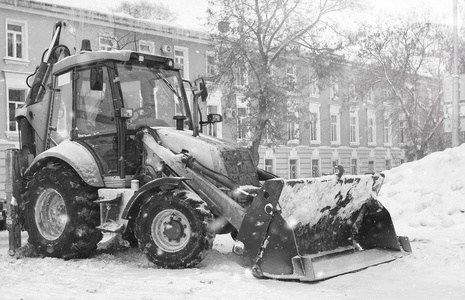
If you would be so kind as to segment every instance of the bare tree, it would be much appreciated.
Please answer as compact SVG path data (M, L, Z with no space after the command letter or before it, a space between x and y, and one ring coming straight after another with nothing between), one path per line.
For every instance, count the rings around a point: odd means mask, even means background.
M437 150L435 139L441 138L439 132L443 123L444 117L442 106L442 80L450 60L447 41L443 26L420 22L410 22L406 21L393 25L385 26L378 24L361 26L355 40L357 46L358 62L364 66L359 69L356 80L359 93L364 94L370 89L383 92L377 95L378 104L389 110L389 118L399 126L405 129L406 144L410 160L421 158L429 152Z
M159 2L155 2L146 0L125 0L120 3L119 6L114 9L114 12L123 12L128 14L135 18L142 19L152 20L173 21L177 18L177 14L169 9L167 6Z
M259 159L258 150L264 136L279 136L286 127L285 123L296 116L295 112L296 104L289 100L289 91L298 93L298 89L294 85L292 78L289 78L289 67L299 65L298 59L301 47L312 48L312 37L318 36L328 26L329 16L347 8L355 2L350 0L215 0L209 2L209 24L211 28L214 44L217 50L219 67L217 79L225 89L226 95L232 102L236 101L234 95L242 94L244 103L248 104L247 128L250 140L249 147L254 160L258 164ZM229 103L231 107L236 103Z

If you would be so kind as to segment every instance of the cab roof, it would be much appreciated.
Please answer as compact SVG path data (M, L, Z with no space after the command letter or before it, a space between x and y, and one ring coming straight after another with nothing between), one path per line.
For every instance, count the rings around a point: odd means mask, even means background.
M173 59L168 57L159 56L127 50L113 50L109 51L101 50L99 51L86 51L75 55L69 56L59 61L54 65L53 70L53 74L59 74L64 72L74 67L79 66L91 65L97 63L101 61L112 60L117 61L126 62L132 59L139 60L140 62L140 57L142 57L146 60L156 61L165 64L168 68L179 69L179 67L174 65Z

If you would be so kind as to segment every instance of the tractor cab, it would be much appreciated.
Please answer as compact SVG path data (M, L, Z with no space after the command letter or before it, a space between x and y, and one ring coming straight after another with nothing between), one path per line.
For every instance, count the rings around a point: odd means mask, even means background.
M127 51L118 51L110 52L99 51L95 52L87 52L68 57L56 63L53 70L54 102L52 106L50 140L52 146L69 139L80 143L93 153L100 164L101 173L105 176L119 176L134 175L140 163L140 152L135 141L135 133L141 126L158 127L175 127L176 118L184 120L183 127L189 129L193 127L188 100L179 71L171 58L160 57Z

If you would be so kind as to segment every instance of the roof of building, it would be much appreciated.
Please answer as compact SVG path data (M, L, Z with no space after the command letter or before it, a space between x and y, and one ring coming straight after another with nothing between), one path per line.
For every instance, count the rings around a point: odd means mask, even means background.
M0 0L0 6L12 6L21 7L22 11L32 13L48 12L58 18L63 18L65 15L67 20L80 21L84 19L90 23L94 23L103 26L116 26L125 27L129 30L136 28L139 32L193 41L200 43L209 43L210 37L208 33L202 30L177 26L171 23L161 21L138 19L132 17L126 14L112 12L109 10L94 10L86 8L69 6L60 4L62 0L30 0L26 1L8 0ZM77 6L80 1L76 1Z

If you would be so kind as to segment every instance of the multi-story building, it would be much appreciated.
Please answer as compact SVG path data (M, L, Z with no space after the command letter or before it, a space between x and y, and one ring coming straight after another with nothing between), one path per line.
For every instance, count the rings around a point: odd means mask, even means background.
M14 115L15 108L23 104L28 90L27 77L33 73L50 41L56 21L66 21L66 33L61 37L72 53L80 51L81 39L89 39L94 50L128 49L173 57L175 61L183 66L183 77L187 79L213 75L215 71L213 53L209 51L209 36L206 32L178 27L159 22L145 21L110 13L106 13L35 1L0 0L0 31L4 36L0 43L4 43L3 58L0 62L0 104L4 107L0 111L0 141L0 199L4 198L5 166L5 149L17 146L19 137ZM338 96L338 90L345 88L335 81L323 88L316 81L308 79L312 67L299 63L298 68L294 66L285 69L287 78L293 79L292 85L301 89L296 99L307 111L299 116L301 122L288 124L288 138L277 146L263 145L260 149L260 167L285 178L308 177L320 176L332 172L333 166L341 164L349 174L359 174L382 171L401 164L405 159L405 153L401 147L404 142L402 121L394 122L386 116L383 108L376 107L374 97L379 97L377 91L367 93L366 101L356 106L346 106ZM203 131L210 135L247 144L247 129L244 124L247 117L247 108L238 94L235 108L225 105L223 92L219 89L211 89L206 109L210 113L221 113L236 120L232 129L225 123L211 125ZM243 86L247 84L247 76L236 76L236 85ZM308 124L305 131L300 123Z
M193 80L200 76L205 76L206 70L207 49L209 44L209 37L206 32L178 27L159 22L140 20L124 16L53 4L44 3L37 1L0 0L0 32L3 36L0 41L3 60L0 61L0 125L0 199L5 197L4 189L5 175L5 149L17 146L19 137L17 125L15 121L15 108L23 104L28 91L28 78L39 64L45 49L49 46L56 21L66 21L65 31L61 36L61 42L67 46L73 54L81 50L81 39L89 39L93 50L127 49L173 57L177 63L182 64L183 78ZM219 111L219 101L212 95L209 101L209 109ZM218 128L211 128L209 133L217 135Z
M406 159L405 151L401 148L405 145L403 123L397 119L394 123L386 106L376 104L384 101L375 101L375 97L384 97L382 91L369 90L363 98L349 104L342 98L352 94L353 84L346 87L333 80L325 86L318 84L317 79L310 79L301 88L299 99L292 99L300 102L306 109L304 114L299 115L299 122L295 124L289 124L289 128L296 128L300 130L289 130L288 140L279 146L271 147L261 146L260 151L260 166L265 169L285 178L316 177L332 173L335 165L343 165L346 174L359 174L380 172L402 164ZM312 71L296 72L306 77ZM301 68L311 69L311 67L300 64ZM302 123L308 124L307 128L303 128ZM346 93L339 93L343 88Z
M286 79L289 86L299 92L290 92L287 99L302 108L295 112L297 118L287 124L285 140L272 143L263 143L259 150L260 158L259 167L285 178L316 177L333 173L334 166L343 165L346 174L359 174L380 172L402 164L406 159L405 122L398 118L394 120L388 107L381 103L390 95L382 88L368 91L363 97L354 97L351 102L346 98L354 93L355 86L348 80L339 80L345 76L350 76L350 64L335 78L322 85L314 77L312 69L308 62L301 61L286 67L284 76L278 75ZM247 104L241 100L242 95L238 92L235 96L236 122L233 137L243 144L247 144L248 139L246 126ZM225 128L224 133L232 130Z

